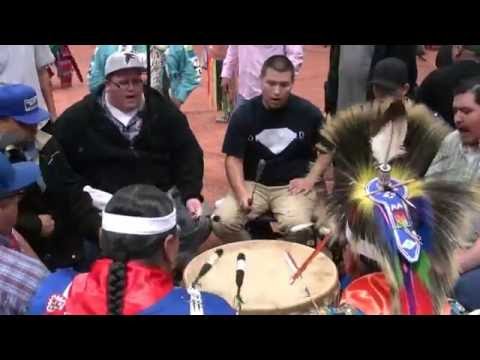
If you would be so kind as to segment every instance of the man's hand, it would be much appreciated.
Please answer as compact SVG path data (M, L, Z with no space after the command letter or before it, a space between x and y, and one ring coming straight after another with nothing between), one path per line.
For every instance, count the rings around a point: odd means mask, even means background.
M307 194L312 191L313 188L315 184L315 182L308 177L304 177L306 178L297 178L290 181L288 190L291 195L295 195L303 193Z
M250 195L245 195L238 199L240 208L242 211L248 214L252 209L252 206L251 199Z
M50 237L53 233L55 226L55 222L53 218L50 215L46 214L42 214L38 216L41 222L42 227L41 232L42 237Z
M240 192L235 194L235 197L237 201L241 211L247 214L252 211L252 203L251 192L247 191L247 189L242 189Z
M192 218L196 219L200 217L202 214L202 206L201 202L197 199L196 198L192 198L188 200L187 199L186 206L190 213L192 217Z
M239 201L240 209L244 212L248 214L252 209L251 199L248 195L247 197L242 197Z

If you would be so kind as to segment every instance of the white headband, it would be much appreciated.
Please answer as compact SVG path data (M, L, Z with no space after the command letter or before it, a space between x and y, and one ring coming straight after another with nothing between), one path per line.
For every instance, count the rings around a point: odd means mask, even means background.
M177 223L175 207L172 212L166 216L153 218L127 216L108 213L104 211L102 218L102 230L113 232L124 234L139 235L155 235L164 233L174 228Z

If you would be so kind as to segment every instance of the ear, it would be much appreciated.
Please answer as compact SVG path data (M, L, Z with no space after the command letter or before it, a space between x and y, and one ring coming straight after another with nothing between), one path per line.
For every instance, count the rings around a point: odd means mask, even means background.
M164 252L166 260L172 267L173 269L176 260L179 249L179 245L180 245L178 237L174 235L168 235L164 242Z
M402 95L405 96L407 95L410 89L410 85L408 83L406 84L402 87Z
M111 81L110 83L109 79L105 79L104 83L105 87L105 91L106 89L107 91L111 89L110 88L112 87Z

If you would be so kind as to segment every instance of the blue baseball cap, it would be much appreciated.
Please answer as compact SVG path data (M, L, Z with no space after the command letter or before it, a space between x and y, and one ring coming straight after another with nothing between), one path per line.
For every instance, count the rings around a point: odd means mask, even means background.
M6 156L2 153L0 153L0 199L6 198L36 182L40 175L40 167L34 162L27 161L11 164Z
M50 118L50 114L45 110L39 107L38 104L37 94L33 88L29 86L21 84L4 84L0 86L0 118L7 117L13 118L18 122L28 125L35 125Z

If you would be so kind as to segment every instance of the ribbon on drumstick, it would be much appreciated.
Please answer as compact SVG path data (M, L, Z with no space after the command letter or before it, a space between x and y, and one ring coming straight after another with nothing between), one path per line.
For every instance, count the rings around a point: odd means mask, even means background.
M295 260L289 251L285 250L285 259L290 269L291 273L295 273L298 272L298 267L295 261ZM306 294L310 301L313 305L317 314L321 315L321 312L318 306L315 302L307 285L304 282L304 290Z
M290 284L293 285L298 278L302 276L303 273L316 256L322 251L331 238L332 237L332 233L329 229L325 228L321 228L319 232L324 234L324 235L322 240L317 242L316 247L312 253L310 255L304 262L297 270L294 274L290 280Z

